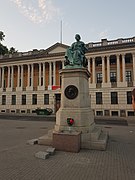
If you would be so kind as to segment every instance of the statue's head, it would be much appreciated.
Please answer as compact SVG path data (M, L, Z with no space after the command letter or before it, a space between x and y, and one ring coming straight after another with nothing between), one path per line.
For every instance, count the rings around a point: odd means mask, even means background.
M132 92L132 105L135 112L135 87Z
M75 38L78 42L81 38L79 34L76 34L75 37Z

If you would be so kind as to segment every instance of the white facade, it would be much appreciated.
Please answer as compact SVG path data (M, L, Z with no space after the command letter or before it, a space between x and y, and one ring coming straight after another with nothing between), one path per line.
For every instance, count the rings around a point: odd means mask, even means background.
M59 70L64 67L64 55L66 50L68 46L58 43L57 43L46 50L36 51L32 51L24 53L19 53L12 55L6 56L0 56L0 112L6 113L30 113L35 112L35 108L45 108L49 107L52 108L54 113L56 112L59 107L60 103L60 96L61 90L60 88L61 82L59 74ZM96 116L120 116L124 117L129 116L134 116L134 112L131 105L131 92L135 84L135 38L131 38L127 39L120 39L112 41L108 41L105 39L98 43L91 43L87 44L89 49L86 55L88 62L88 69L91 73L91 77L89 81L89 86L91 101L91 106Z

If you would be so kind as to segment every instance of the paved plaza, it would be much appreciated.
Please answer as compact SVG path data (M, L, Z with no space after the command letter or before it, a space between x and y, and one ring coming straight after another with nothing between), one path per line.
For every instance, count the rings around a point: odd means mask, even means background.
M33 139L41 136L47 133L49 129L53 128L55 122L47 121L32 121L0 119L0 180L134 180L135 178L135 126L134 124L127 126L106 125L102 125L103 128L108 131L110 136L108 144L106 151L82 150L78 153L74 153L57 151L54 156L50 156L49 159L43 160L39 159L34 156L36 152L40 151L44 151L49 147L38 145L30 145L26 144L27 140Z

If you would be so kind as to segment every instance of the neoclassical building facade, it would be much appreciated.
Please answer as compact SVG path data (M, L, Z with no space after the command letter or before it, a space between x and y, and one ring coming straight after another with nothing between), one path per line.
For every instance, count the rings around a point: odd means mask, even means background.
M35 113L36 108L52 108L54 113L58 110L60 106L61 96L61 78L59 74L60 69L64 68L64 59L65 52L68 46L60 43L57 43L45 50L36 50L25 52L21 52L4 56L0 55L0 113ZM112 116L127 117L135 115L131 105L132 101L131 96L131 92L135 84L135 37L131 38L125 39L120 39L109 41L106 39L102 39L101 42L95 43L87 43L88 51L86 54L88 61L88 69L91 74L89 81L89 89L91 102L91 106L94 112L95 116Z

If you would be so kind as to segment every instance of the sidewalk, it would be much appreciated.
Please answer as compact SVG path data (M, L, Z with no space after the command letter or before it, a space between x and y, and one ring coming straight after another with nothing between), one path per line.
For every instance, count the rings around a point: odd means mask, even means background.
M39 151L45 151L47 148L47 146L33 145L26 145L27 140L39 137L47 133L49 129L54 128L54 122L46 121L27 121L5 120L0 119L0 180L131 180L135 179L135 126L125 126L105 125L101 125L105 130L109 131L110 138L108 144L106 151L82 150L78 153L74 153L66 152L56 151L55 155L45 160L35 158L34 154Z

